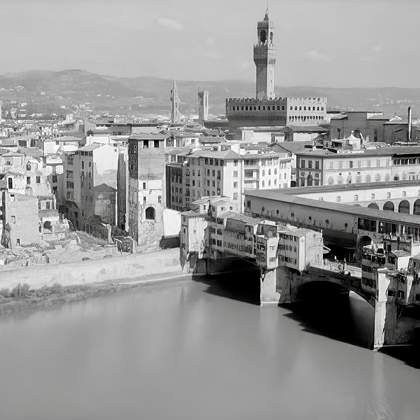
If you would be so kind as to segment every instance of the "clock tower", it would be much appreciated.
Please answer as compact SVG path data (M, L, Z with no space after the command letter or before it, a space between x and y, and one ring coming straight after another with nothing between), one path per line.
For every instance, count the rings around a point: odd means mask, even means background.
M257 35L258 39L257 43L254 47L254 60L256 67L256 98L260 100L265 99L275 99L275 71L276 57L274 45L274 27L273 23L269 18L269 12L267 10L263 21L258 22L257 29Z

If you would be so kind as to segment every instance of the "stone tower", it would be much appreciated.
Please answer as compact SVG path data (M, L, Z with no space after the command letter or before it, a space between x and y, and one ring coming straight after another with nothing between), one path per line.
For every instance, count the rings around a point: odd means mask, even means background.
M263 21L258 22L257 29L258 42L254 47L254 60L256 67L256 95L257 99L271 99L275 98L275 70L276 58L274 44L274 27L273 23L269 18L269 12L267 10Z
M199 110L198 115L199 113L199 119L200 123L204 124L204 121L208 120L209 110L209 92L205 90L200 90L198 93L198 98Z
M180 119L180 113L179 109L180 101L178 94L177 87L175 80L173 82L173 86L172 86L170 99L171 103L171 124L175 124L179 123Z

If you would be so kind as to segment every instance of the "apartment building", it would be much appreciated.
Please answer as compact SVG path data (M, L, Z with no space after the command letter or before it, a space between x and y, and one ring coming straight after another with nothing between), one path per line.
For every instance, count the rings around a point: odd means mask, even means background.
M238 146L237 151L231 149L221 150L200 150L192 152L180 151L176 156L172 155L172 161L166 164L167 206L180 211L190 209L190 203L205 196L222 196L229 197L237 204L239 209L243 210L243 195L245 190L256 189L289 188L291 181L291 158L285 153L278 153L269 149L254 148L240 150Z
M389 146L379 148L352 150L313 149L296 153L296 174L297 186L314 186L359 183L384 182L403 180L420 180L420 146Z
M115 214L111 217L108 210L98 214L99 209L105 209L100 203L96 203L97 198L104 199L104 194L105 188L101 187L100 192L95 192L95 188L104 184L115 189L117 185L117 174L119 149L113 146L109 145L92 144L81 148L74 152L68 152L63 155L63 174L59 183L58 200L61 204L60 209L72 223L76 229L84 229L90 218L95 215L112 222L111 224L116 224L116 209L112 212ZM109 194L114 194L109 188L108 189ZM111 201L116 201L111 197L107 197Z

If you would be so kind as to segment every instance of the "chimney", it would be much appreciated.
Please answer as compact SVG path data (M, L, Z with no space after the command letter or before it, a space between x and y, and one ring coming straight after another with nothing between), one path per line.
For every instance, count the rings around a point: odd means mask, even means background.
M410 105L408 108L408 126L407 139L409 143L412 139L412 110Z

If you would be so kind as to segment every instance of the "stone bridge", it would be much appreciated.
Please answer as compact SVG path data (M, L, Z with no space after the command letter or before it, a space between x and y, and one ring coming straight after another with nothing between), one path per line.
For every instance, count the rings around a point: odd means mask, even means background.
M398 305L395 301L381 300L376 296L363 290L361 282L361 273L356 270L346 270L346 275L327 265L323 267L310 267L305 271L300 273L283 266L265 272L261 269L260 286L260 293L261 305L272 303L277 304L293 303L300 300L301 291L308 285L327 284L334 285L333 293L340 294L354 292L372 306L374 313L373 337L372 348L376 350L387 345L405 344L414 341L414 329L420 325L419 321L404 314L404 307Z

